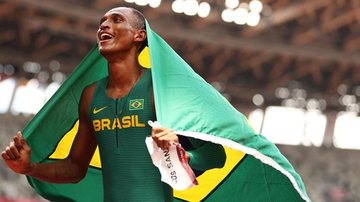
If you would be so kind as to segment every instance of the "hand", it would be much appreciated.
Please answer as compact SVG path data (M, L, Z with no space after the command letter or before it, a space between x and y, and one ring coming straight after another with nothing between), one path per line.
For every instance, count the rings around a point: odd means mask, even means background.
M157 146L164 150L168 150L172 143L178 143L179 141L178 137L174 131L170 129L158 127L153 127L152 132L152 137L155 142L156 142Z
M21 132L18 132L16 136L14 136L13 141L6 147L5 151L1 152L2 157L8 166L10 168L15 172L21 174L26 174L30 173L33 168L34 164L31 163L30 158L31 150L29 146L23 138Z

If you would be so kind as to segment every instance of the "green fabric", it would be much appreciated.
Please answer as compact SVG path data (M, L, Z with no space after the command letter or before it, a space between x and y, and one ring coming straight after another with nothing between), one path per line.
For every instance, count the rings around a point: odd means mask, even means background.
M187 152L190 158L189 163L190 167L198 171L205 171L209 169L216 168L221 168L224 164L226 159L226 155L222 146L218 144L214 144L210 142L208 142L200 141L204 143L200 146L195 146L196 149L188 151ZM193 145L193 141L190 140Z
M104 77L108 74L106 61L98 52L95 46L60 88L30 122L23 131L23 135L32 149L31 158L33 162L50 162L48 158L53 152L60 140L74 125L78 118L78 105L82 90L86 86ZM42 182L28 176L29 182L37 192L45 198L51 201L57 201L61 202L70 201L96 202L101 201L103 197L102 174L100 170L95 168L90 167L86 176L82 181L77 184L53 184Z
M108 82L108 77L105 78L98 82L94 94L89 110L91 121L98 123L94 129L99 148L104 181L104 201L114 201L118 202L141 201L155 202L172 200L172 188L159 180L161 177L157 168L152 163L149 153L145 144L145 138L151 134L151 128L147 123L148 120L154 120L155 116L152 105L152 95L151 75L150 70L145 70L144 74L129 93L120 99L112 99L106 95L106 89ZM96 108L102 110L95 114L92 111ZM132 106L134 100L140 104ZM111 124L105 126L106 121Z
M243 148L246 153L254 151L259 154L255 156L264 162L269 158L295 180L296 186L300 189L304 199L308 199L302 180L287 160L279 151L276 146L254 131L247 122L246 117L230 105L228 101L209 84L193 71L191 67L179 56L172 49L163 39L153 32L148 32L148 40L152 70L155 102L156 108L158 122L163 126L179 131L191 131L200 134L205 134L231 140L233 144L232 147ZM297 193L282 198L282 193L294 193L294 188L290 183L288 178L283 178L280 184L273 174L279 172L270 167L271 172L265 172L263 169L255 169L251 172L260 171L253 176L258 176L263 180L262 187L257 186L258 183L242 183L241 185L258 194L252 194L248 192L236 192L237 200L229 198L229 201L236 201L242 199L251 197L251 201L297 201L301 200L300 195ZM223 183L219 189L229 190L234 189L234 183L227 187L227 183ZM247 166L248 160L244 160L238 167L242 169ZM259 168L267 167L267 165L259 161ZM265 194L266 198L258 192ZM246 172L241 173L246 176ZM186 135L186 133L178 133Z
M271 167L262 163L256 159L249 155L247 155L241 162L221 184L206 197L203 201L212 202L226 201L257 202L299 202L304 200L299 198L299 194L294 189L290 189L292 186L285 176ZM176 199L173 201L183 201L182 199ZM267 175L267 178L263 177Z
M147 25L148 42L150 51L155 102L157 119L162 126L172 128L179 131L191 131L200 134L206 134L228 140L230 145L248 153L247 157L242 160L225 180L217 186L215 190L205 198L209 201L297 201L302 200L299 196L300 192L304 199L309 200L306 194L305 188L299 176L294 170L288 161L281 154L277 148L260 135L256 134L249 126L245 117L235 109L214 89L199 76ZM106 76L107 74L106 61L99 55L96 46L77 68L52 98L34 118L22 132L32 148L32 160L36 162L46 162L61 138L71 128L78 118L77 107L82 89L89 84ZM67 184L63 185L43 183L28 177L29 182L39 194L52 201L102 201L103 195L101 176L101 171L90 168L85 179L77 184ZM264 156L276 163L271 166L264 163ZM289 176L285 176L272 166L275 165ZM294 185L289 182L290 177L294 181ZM298 187L298 192L293 188Z

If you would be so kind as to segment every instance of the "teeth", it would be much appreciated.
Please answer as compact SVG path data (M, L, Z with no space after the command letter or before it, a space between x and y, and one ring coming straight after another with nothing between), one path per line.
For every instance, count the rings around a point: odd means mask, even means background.
M100 37L102 41L103 40L111 39L112 37L110 34L106 33L102 33Z

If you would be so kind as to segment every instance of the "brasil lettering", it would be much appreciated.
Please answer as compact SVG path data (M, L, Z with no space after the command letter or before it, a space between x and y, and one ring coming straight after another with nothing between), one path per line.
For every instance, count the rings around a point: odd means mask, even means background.
M134 127L145 127L145 124L139 122L139 118L138 115L128 115L130 116L125 116L121 118L117 118L111 119L108 118L98 119L93 120L93 125L95 132L107 130L122 129Z

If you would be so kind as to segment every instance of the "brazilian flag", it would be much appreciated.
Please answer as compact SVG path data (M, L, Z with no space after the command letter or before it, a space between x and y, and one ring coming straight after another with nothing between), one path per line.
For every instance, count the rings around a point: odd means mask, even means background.
M179 135L192 137L220 144L225 147L227 157L225 165L222 169L211 169L198 176L199 185L184 191L174 191L174 201L207 201L282 202L311 201L308 197L302 180L285 157L280 152L277 147L251 128L245 116L239 112L220 94L197 74L192 69L167 43L152 30L147 23L148 45L140 55L139 60L142 65L152 68L152 74L157 120L162 126L176 130ZM26 127L23 132L24 136L32 149L32 162L49 162L64 158L68 155L73 140L78 128L78 115L77 111L81 93L84 87L108 75L106 61L98 52L98 48L94 47L54 95ZM76 184L55 184L47 183L28 177L29 184L43 197L51 201L74 201L95 202L102 201L103 195L101 164L97 149L90 163L86 177L80 182ZM131 105L134 109L142 107L141 100L134 100Z

